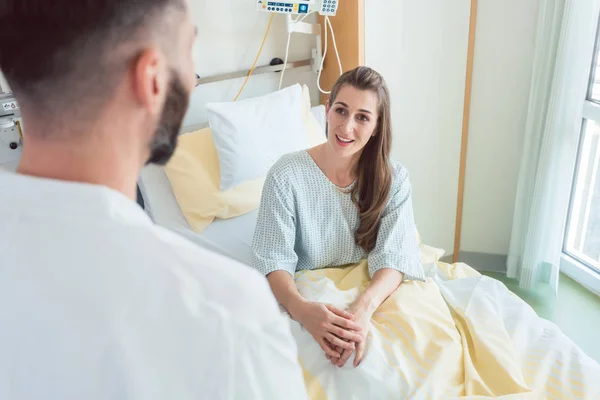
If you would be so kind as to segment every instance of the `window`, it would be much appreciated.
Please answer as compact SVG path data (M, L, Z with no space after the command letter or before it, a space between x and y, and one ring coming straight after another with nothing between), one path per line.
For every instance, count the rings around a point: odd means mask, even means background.
M600 273L600 56L600 29L596 39L596 46L593 63L591 70L587 97L584 104L582 129L573 188L564 245L564 252L568 255L594 271Z

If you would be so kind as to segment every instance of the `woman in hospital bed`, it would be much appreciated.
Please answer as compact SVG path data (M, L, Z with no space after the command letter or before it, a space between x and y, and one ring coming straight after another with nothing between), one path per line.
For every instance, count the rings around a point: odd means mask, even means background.
M480 274L465 264L448 264L428 261L428 246L420 244L413 216L411 189L406 168L390 160L391 130L389 93L383 78L372 69L360 67L343 75L333 88L326 109L328 135L325 143L311 149L286 155L273 166L266 179L252 246L253 266L266 276L277 300L290 313L292 332L297 343L306 384L311 399L531 399L600 400L600 365L588 357L551 322L539 318L531 308L499 282Z
M413 213L408 172L402 165L389 161L392 137L389 92L382 77L370 68L360 67L342 75L332 90L330 100L326 107L328 138L325 143L311 149L283 156L271 169L266 180L253 243L253 266L266 276L277 300L316 340L333 364L343 367L354 352L353 366L357 367L363 358L371 318L380 305L406 280L424 281L424 272L419 259L419 247ZM339 266L356 263L364 259L368 260L370 283L347 310L309 301L301 295L295 284L294 275L297 271Z

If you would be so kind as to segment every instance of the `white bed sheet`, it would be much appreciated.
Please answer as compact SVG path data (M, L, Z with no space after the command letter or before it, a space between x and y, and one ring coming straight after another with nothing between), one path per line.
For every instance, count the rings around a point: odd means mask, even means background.
M199 245L210 250L229 257L248 265L251 263L251 243L257 219L258 209L242 216L226 220L217 219L212 223L200 234L195 232L191 229L179 207L167 176L162 167L150 165L142 170L139 182L140 190L144 199L146 211L155 223L179 234Z
M187 228L177 228L171 229L183 236L203 247L241 262L247 265L251 265L251 244L257 220L258 209L242 216L226 220L216 220L203 232L199 234Z

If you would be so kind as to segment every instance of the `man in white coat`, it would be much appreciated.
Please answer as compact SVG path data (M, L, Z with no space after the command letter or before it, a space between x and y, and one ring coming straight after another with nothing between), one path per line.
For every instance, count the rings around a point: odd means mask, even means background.
M191 53L196 34L186 0L3 0L0 6L0 67L21 105L26 135L18 173L0 173L0 400L53 399L67 400L120 399L306 399L306 393L296 348L287 322L281 314L265 280L250 268L200 248L182 238L154 225L135 201L137 176L147 162L164 164L174 151L176 139L195 81Z

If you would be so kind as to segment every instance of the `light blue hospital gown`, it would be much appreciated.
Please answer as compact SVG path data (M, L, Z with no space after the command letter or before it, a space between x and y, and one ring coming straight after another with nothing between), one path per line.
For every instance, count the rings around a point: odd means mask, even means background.
M359 216L350 194L341 192L325 175L306 151L300 151L283 156L270 170L266 179L252 247L253 266L265 276L274 271L283 270L293 275L296 271L338 266L356 263L366 258L368 262L370 275L383 268L390 268L402 272L408 280L424 280L424 272L420 262L418 239L413 214L410 185L407 170L399 164L393 162L393 180L390 198L382 216L376 247L369 255L355 243L354 234L359 225Z

